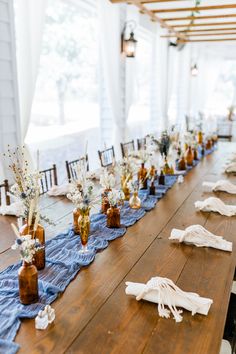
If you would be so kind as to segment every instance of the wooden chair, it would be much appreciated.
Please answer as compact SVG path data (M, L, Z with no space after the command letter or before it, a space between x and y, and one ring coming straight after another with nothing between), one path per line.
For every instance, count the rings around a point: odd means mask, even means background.
M8 195L9 189L9 185L8 180L3 180L5 181L1 184L0 185L0 206L3 205L10 205L10 196ZM5 199L3 203L3 198Z
M131 151L132 153L135 149L134 140L131 140L131 141L124 143L120 143L121 147L122 156L123 158L128 156Z
M146 138L139 138L141 139L137 139L137 144L138 150L145 150L146 148Z
M217 133L218 139L222 139L230 141L232 140L232 121L221 121L217 123Z
M110 148L100 151L99 149L98 153L100 161L102 167L105 167L112 166L113 163L115 159L115 155L114 148L112 145Z
M51 168L41 171L40 172L42 175L42 177L40 181L40 195L42 195L48 192L50 188L55 185L58 185L57 174L57 169L55 164L53 164Z
M72 180L76 180L78 177L77 172L77 168L80 162L85 161L86 161L87 165L87 171L89 171L88 155L87 155L75 160L71 161L67 161L65 162L66 166L68 181L71 182Z

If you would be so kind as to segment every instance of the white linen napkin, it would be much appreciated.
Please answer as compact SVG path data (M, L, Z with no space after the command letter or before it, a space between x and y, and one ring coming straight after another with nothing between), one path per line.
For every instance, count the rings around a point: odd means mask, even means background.
M226 192L230 194L236 194L236 185L235 185L230 182L226 180L220 180L216 182L204 182L202 183L203 187L205 187L211 191L221 191Z
M70 184L68 183L64 184L63 184L59 186L55 185L46 193L50 196L61 196L68 195L66 194L70 192L69 191Z
M176 240L180 242L184 242L186 243L193 244L198 247L210 247L226 251L232 252L232 242L226 241L223 237L215 235L210 232L200 225L193 225L189 227L188 226L185 230L173 229L172 228L171 234L169 238L171 240Z
M23 203L18 201L18 202L11 203L10 205L4 205L0 206L0 214L3 215L8 215L15 216L19 217L19 216L23 215L24 211L24 208Z
M181 314L183 311L176 308L177 307L181 307L191 312L193 315L197 313L207 315L211 305L214 301L212 299L204 298L195 293L185 292L175 285L171 280L167 278L157 277L152 277L146 284L140 283L126 282L127 286L125 290L126 294L135 296L137 301L143 299L147 301L153 302L158 304L158 312L160 317L169 318L171 312L176 322L181 322L183 318ZM168 308L164 308L166 304Z
M236 171L236 162L232 162L228 164L225 168L225 172L228 173L235 173Z
M203 201L197 201L194 203L197 210L206 211L204 212L209 212L211 211L220 213L221 215L230 216L236 215L236 206L234 205L226 205L221 199L213 197L209 197L211 198L208 198Z

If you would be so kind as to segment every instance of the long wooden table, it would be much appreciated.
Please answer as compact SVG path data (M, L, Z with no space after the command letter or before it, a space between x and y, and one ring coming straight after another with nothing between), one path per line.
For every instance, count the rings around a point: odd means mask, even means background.
M156 207L143 218L127 230L125 236L110 243L107 249L97 254L94 263L80 271L64 292L52 305L56 312L56 322L43 332L34 329L34 320L24 320L15 341L21 345L20 353L69 353L103 354L111 353L200 354L215 354L219 353L224 327L235 266L235 241L236 217L226 217L213 213L196 212L194 202L208 197L213 194L203 193L202 181L216 181L220 178L228 178L236 184L236 176L227 177L222 173L225 160L236 148L234 143L221 143L219 150L208 156L186 176L183 184L177 184L157 203ZM214 302L207 317L199 314L191 317L191 313L184 311L182 323L177 323L172 319L163 319L158 316L157 305L142 301L138 302L132 297L125 295L125 281L146 282L153 276L161 276L171 278L182 290L195 292L204 297L212 298ZM206 248L199 248L171 242L168 238L173 227L183 229L192 224L199 224L216 234L221 235L234 243L232 253ZM60 222L56 227L46 230L48 238L67 228L72 218L72 204L65 198L51 198L45 197L42 201L42 207L49 216ZM9 248L15 239L9 224L15 219L11 217L0 217L1 235L0 240L0 271L17 260L17 254ZM236 196L218 192L214 194L227 203L236 204Z

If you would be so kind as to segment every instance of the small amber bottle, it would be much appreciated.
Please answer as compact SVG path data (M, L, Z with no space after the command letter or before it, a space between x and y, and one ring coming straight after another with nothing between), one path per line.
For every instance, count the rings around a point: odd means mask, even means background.
M34 230L35 219L33 219L31 225L28 225L28 222L22 226L20 230L20 236L31 235L32 240L33 239L38 239L39 243L44 246L35 252L34 257L33 264L36 266L37 270L41 270L45 268L45 231L42 225L38 224L36 230Z

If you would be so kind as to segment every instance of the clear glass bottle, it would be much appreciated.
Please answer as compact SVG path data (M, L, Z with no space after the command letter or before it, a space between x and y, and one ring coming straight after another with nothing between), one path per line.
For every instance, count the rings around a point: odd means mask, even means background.
M129 201L129 204L132 209L139 209L141 206L141 201L139 197L138 196L138 191L134 191L134 192Z

